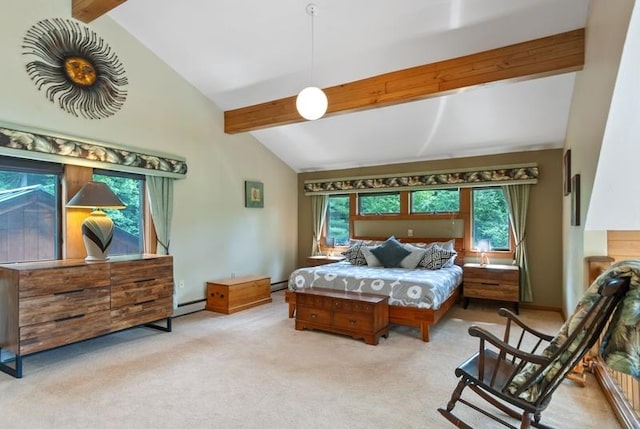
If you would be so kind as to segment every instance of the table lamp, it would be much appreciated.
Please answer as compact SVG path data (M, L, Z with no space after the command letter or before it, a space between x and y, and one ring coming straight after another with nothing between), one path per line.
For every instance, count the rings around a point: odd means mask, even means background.
M105 183L89 181L80 189L80 191L65 205L70 208L89 208L94 210L91 213L82 223L82 235L87 254L86 261L98 261L108 259L108 251L112 241L114 224L112 220L100 209L104 208L113 209L122 209L126 207L110 188Z
M490 264L489 259L486 252L490 251L490 245L489 240L480 240L477 245L477 249L481 252L480 259L480 264L481 266L485 266Z

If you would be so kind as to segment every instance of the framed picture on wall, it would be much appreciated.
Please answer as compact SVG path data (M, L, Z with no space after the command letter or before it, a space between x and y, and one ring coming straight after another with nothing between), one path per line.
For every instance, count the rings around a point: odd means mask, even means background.
M572 185L571 180L572 179L571 172L571 150L567 150L564 155L563 160L563 187L564 195L566 196L570 194L572 189Z
M264 208L264 190L262 182L250 181L245 181L245 207L250 208Z
M571 190L572 194L571 205L571 226L580 226L580 174L574 174L571 180Z

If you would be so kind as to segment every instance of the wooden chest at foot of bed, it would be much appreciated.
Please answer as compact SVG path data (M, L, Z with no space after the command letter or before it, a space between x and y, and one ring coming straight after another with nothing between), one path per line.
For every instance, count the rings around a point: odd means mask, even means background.
M207 299L206 310L229 314L270 302L272 301L271 294L270 276L250 276L231 278L207 282Z
M351 336L356 339L362 339L368 344L377 345L381 336L388 337L389 312L388 297L370 294L347 292L316 288L296 291L296 321L295 326L296 330L314 329Z

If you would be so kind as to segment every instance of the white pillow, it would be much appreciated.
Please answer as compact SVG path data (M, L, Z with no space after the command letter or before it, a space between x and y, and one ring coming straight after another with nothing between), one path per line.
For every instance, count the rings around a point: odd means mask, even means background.
M424 256L427 251L426 249L422 249L412 246L408 244L403 245L407 251L408 249L411 253L404 258L400 263L400 267L410 269L415 269Z
M382 265L382 264L379 260L371 251L371 247L367 246L361 246L360 250L364 256L367 265L373 267L383 266Z

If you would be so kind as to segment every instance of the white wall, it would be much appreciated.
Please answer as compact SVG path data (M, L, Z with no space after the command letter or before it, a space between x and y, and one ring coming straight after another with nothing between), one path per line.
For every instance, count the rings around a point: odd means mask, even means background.
M110 45L124 65L129 82L127 100L122 110L107 119L91 120L74 117L51 103L29 78L25 70L25 60L21 52L22 38L29 27L44 18L71 18L71 0L22 0L15 2L5 2L0 19L0 56L2 63L0 86L0 121L23 125L81 138L160 151L186 157L189 169L187 179L176 181L171 246L176 282L183 280L186 288L176 290L178 303L183 303L204 298L205 282L210 279L253 273L271 276L273 282L285 281L294 267L297 244L297 202L296 173L248 134L230 136L223 133L223 113L106 15L88 25ZM244 209L244 180L255 180L264 182L265 196L265 209Z
M640 199L633 196L637 193L637 170L640 159L640 85L639 77L640 73L640 4L636 3L632 15L623 51L613 96L598 163L585 229L590 230L640 230Z
M571 200L569 196L564 197L563 218L564 285L563 308L565 314L571 314L584 290L585 274L584 256L607 255L606 231L585 231L584 227L605 127L609 113L613 90L634 0L621 0L613 2L604 0L592 0L586 30L586 55L584 70L577 73L565 143L565 149L571 149L572 174L581 174L581 226L571 226L570 221Z

